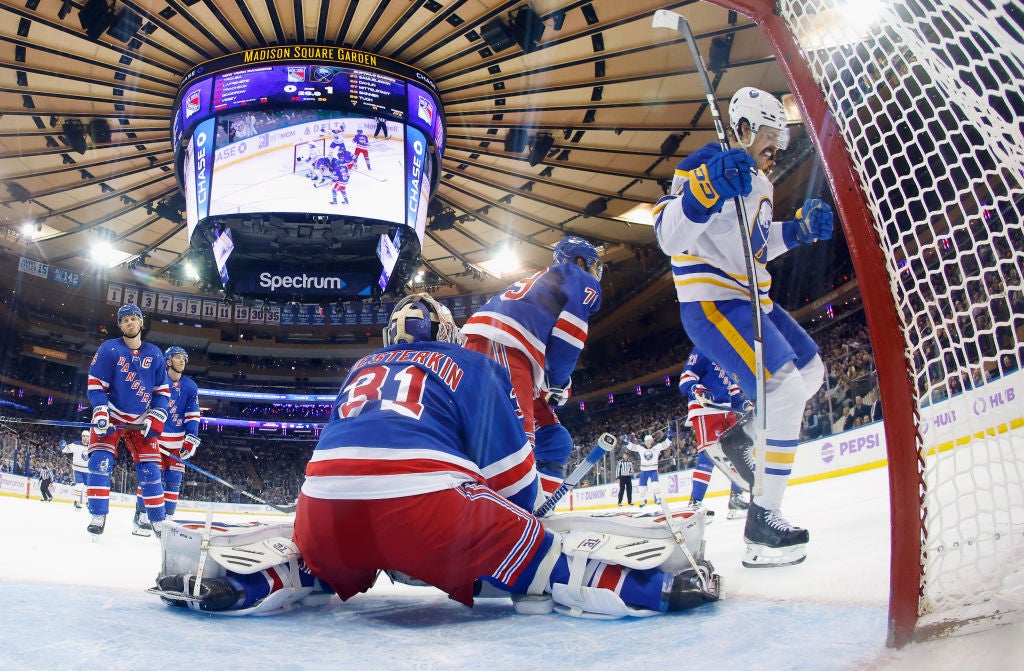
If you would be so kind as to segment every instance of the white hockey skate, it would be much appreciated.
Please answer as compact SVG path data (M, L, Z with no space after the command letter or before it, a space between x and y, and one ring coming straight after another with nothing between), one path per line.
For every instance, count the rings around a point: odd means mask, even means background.
M744 536L746 551L741 565L750 568L789 566L803 562L806 557L806 545L809 540L808 530L790 524L778 511L764 509L755 503L751 503L748 510Z
M105 526L106 515L92 515L86 530L91 534L97 536L103 533Z
M132 535L143 537L150 537L153 532L153 527L149 520L145 511L141 511L137 510L133 519Z

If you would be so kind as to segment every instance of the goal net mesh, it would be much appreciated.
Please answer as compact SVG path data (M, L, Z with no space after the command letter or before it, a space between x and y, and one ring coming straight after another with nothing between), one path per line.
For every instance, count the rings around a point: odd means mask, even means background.
M873 1L780 0L777 6L831 112L855 168L886 261L892 295L902 325L906 365L916 395L918 448L921 471L921 582L918 609L918 634L1023 608L1024 592L1024 386L1019 370L1024 349L1024 299L1022 295L1024 180L1024 14L1019 3L978 0ZM865 301L891 298L864 296Z

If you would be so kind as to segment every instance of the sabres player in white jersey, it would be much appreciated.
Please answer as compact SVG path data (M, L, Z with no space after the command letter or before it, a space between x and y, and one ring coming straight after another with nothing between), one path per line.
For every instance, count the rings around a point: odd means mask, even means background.
M467 348L486 354L503 365L508 371L523 413L523 424L528 437L537 448L536 458L544 492L549 493L556 490L564 476L565 465L571 453L571 439L567 441L552 407L563 405L571 394L571 375L587 339L589 318L600 309L602 296L600 284L603 268L597 249L583 238L571 236L558 241L553 252L553 265L517 282L492 298L470 317L463 328ZM547 435L551 440L536 441L538 433ZM541 430L557 424L555 429Z
M74 480L73 492L74 496L74 509L81 509L85 502L86 485L89 468L87 455L90 435L90 430L84 430L81 434L80 442L67 443L61 440L61 453L71 454Z
M155 590L167 603L206 611L271 612L308 597L335 591L344 601L370 588L382 570L440 588L452 599L471 607L480 590L502 590L522 613L550 612L554 606L573 615L609 616L650 615L692 607L718 598L717 582L709 563L697 559L703 580L693 568L670 570L656 558L651 568L631 568L602 559L608 552L629 562L634 560L614 547L636 548L637 538L625 543L597 533L592 539L607 546L603 556L591 542L550 530L530 512L539 486L532 451L518 416L516 399L505 370L488 357L459 347L460 333L449 311L426 294L411 294L397 304L384 331L385 347L356 362L342 387L308 466L297 507L292 538L267 538L267 530L241 531L228 545L252 547L244 563L234 563L229 571L214 561L206 561L208 579L196 578L201 539L194 526L172 524L176 532L163 535L164 562ZM662 548L649 554L673 552L674 542L644 540L645 549ZM292 525L281 525L280 533L292 533ZM208 545L215 560L217 540ZM242 543L247 535L259 544Z
M170 457L186 460L193 456L201 443L198 433L201 416L196 383L183 373L188 361L188 353L180 346L170 346L164 352L169 383L170 397L167 408L168 417L158 441L162 458L161 463L165 517L171 517L175 514L185 467L181 462ZM137 493L136 511L133 534L141 536L150 536L152 528L145 516L144 498L140 489Z
M691 351L679 380L678 387L681 394L689 399L688 406L687 424L693 428L698 450L698 456L692 477L690 504L694 506L701 505L706 493L715 464L705 450L709 445L717 441L724 431L737 423L737 414L752 411L752 404L744 398L737 385L729 380L721 368L696 348ZM742 516L749 507L745 492L736 482L732 482L727 515L730 520Z
M641 506L647 505L647 488L651 487L652 500L657 504L661 503L659 484L658 470L661 452L671 446L671 441L667 438L655 444L653 436L648 434L644 436L642 445L626 441L625 449L637 453L640 457L638 489L638 498Z
M132 303L119 308L117 315L122 337L104 341L93 358L88 373L88 397L92 407L92 429L89 446L88 507L92 517L87 530L94 535L102 534L109 509L110 480L118 446L123 439L133 459L148 518L151 524L161 523L165 516L158 439L163 430L170 398L169 384L162 352L154 344L142 342L143 315L141 309ZM125 424L142 424L142 431L123 429Z
M789 523L780 512L796 449L804 406L822 383L824 369L814 342L792 317L768 298L771 280L765 264L791 248L832 237L833 217L830 206L818 199L808 199L792 221L773 221L773 184L765 174L788 139L784 107L775 96L747 86L736 92L729 105L729 125L739 147L724 151L714 142L691 154L677 165L670 195L659 200L653 211L657 239L662 251L670 256L683 327L695 346L720 365L752 402L763 403L768 416L763 493L754 497L747 515L744 537L747 544L744 566L778 566L798 563L806 557L807 530ZM763 324L764 362L767 378L766 399L757 398L753 343L753 319L746 265L734 197L742 197L744 201ZM739 425L729 441L724 434L720 445L738 466L753 464L752 439Z

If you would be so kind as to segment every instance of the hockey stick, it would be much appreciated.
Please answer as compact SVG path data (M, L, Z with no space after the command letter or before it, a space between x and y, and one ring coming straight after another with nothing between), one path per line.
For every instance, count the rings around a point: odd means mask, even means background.
M734 201L737 213L745 260L752 313L754 364L756 379L756 403L755 407L756 431L754 446L756 464L754 490L755 496L762 493L765 468L767 418L765 398L766 390L766 379L764 367L764 344L762 319L754 261L749 232L749 219L742 196L735 196ZM695 39L688 21L680 14L668 10L660 9L654 13L652 27L669 28L681 33L685 38L704 88L709 109L714 122L717 138L723 151L728 151L730 147L708 71L697 48Z
M583 477L598 461L615 447L618 441L611 433L603 433L599 437L595 446L583 461L565 479L562 483L533 513L536 517L543 517L550 513L564 496L567 493L581 481Z
M93 426L88 422L79 422L55 420L34 420L12 417L0 416L0 423L6 423L27 424L49 426L57 426L73 428L85 428Z
M375 176L356 168L353 168L352 171L353 172L367 177L378 182L388 182L388 177L379 178Z
M286 514L291 514L295 512L295 506L279 506L272 504L261 498L219 477L172 454L163 448L160 448L160 452L171 459L206 476L207 477L245 496L254 501L272 508Z

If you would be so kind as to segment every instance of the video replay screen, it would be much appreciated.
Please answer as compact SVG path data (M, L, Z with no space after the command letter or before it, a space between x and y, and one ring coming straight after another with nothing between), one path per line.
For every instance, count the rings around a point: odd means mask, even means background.
M436 189L445 136L445 121L435 84L419 70L377 55L335 47L286 46L246 51L200 65L182 79L172 125L178 179L185 196L185 215L192 256L203 260L203 276L234 294L281 300L321 295L327 298L365 297L399 291L417 262L424 235L427 204ZM307 279L298 279L300 266Z

